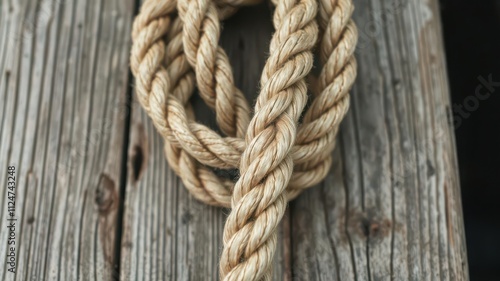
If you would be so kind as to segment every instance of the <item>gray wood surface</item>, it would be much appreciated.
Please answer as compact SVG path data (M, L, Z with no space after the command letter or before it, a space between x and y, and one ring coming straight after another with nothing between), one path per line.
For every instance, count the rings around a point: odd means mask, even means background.
M169 168L163 154L163 142L136 101L129 102L131 81L128 67L131 23L138 4L132 0L30 0L14 1L2 0L0 7L0 166L16 165L16 218L17 274L6 273L7 209L6 170L0 173L0 280L217 280L224 220L229 211L206 206L194 200ZM450 107L437 0L355 0L356 10L354 16L359 28L360 38L356 54L358 61L358 78L352 92L351 107L339 134L333 170L323 183L307 191L290 204L280 229L280 242L275 261L274 280L468 280L467 265L453 131L449 115ZM251 101L256 98L260 73L265 61L272 32L271 15L267 4L243 9L225 23L221 41L232 62L236 82ZM213 114L196 98L197 117L213 126Z
M113 0L96 0L4 1L0 5L0 144L1 181L0 188L0 280L111 280L113 275L118 276L116 257L118 211L127 113L128 62L133 1ZM7 165L16 166L16 236L17 274L6 272L7 234L7 196L6 185Z
M178 178L169 168L163 153L163 143L146 114L135 100L132 108L131 137L128 161L128 176L125 200L121 264L122 280L218 280L218 262L222 247L222 234L225 218L229 211L208 206L195 200L191 197ZM269 21L270 15L266 5L247 9L225 23L221 42L232 62L235 74L235 80L249 98L255 97L258 87L258 81L265 61L269 40L273 31ZM203 104L201 98L194 99L197 119L216 128L214 114ZM281 279L284 274L285 262L284 247L281 243L276 258L275 279Z
M340 133L333 171L323 184L307 192L291 204L292 232L293 274L300 280L468 280L466 252L455 149L450 113L450 105L437 1L404 0L399 2L373 0L356 2L355 18L360 32L359 44L356 55L358 62L358 77L352 93L352 105Z

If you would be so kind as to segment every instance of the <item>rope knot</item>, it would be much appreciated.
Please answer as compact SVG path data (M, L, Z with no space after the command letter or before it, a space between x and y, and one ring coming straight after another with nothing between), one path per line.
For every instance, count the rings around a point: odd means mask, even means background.
M131 68L136 80L137 99L148 114L164 141L165 155L171 168L179 175L187 189L195 198L208 204L232 208L224 230L224 248L220 264L221 280L270 280L272 258L276 247L276 229L285 211L287 202L295 197L303 190L320 182L327 174L332 162L331 156L340 122L345 115L349 105L349 91L356 75L356 63L353 55L358 32L351 18L353 8L351 0L274 0L273 24L275 31L269 46L269 55L260 79L261 88L251 116L249 103L235 84L229 58L219 44L221 28L220 21L234 14L240 6L257 4L262 0L146 0L134 22L132 35ZM190 100L196 88L205 103L215 112L217 124L222 135L196 121ZM310 73L314 63L314 50L318 42L318 55L322 64L319 76L314 79ZM240 174L236 183L215 171L238 169ZM308 96L308 85L306 81L313 81L314 93Z

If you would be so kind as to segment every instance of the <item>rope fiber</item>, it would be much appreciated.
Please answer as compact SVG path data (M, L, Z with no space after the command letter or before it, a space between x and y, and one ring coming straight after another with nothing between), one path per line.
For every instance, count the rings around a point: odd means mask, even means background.
M256 4L261 0L145 0L134 22L132 34L131 67L135 79L137 98L164 140L164 152L169 164L193 196L206 204L231 208L224 230L224 247L220 262L221 280L271 280L273 259L277 242L276 231L288 203L304 190L321 182L327 174L332 164L332 153L340 123L349 108L349 92L356 75L356 62L353 55L357 39L357 30L351 18L353 10L352 0L273 0L273 23L275 30L269 48L269 55L261 75L260 91L252 111L242 92L235 85L230 62L225 52L219 45L220 21L234 14L238 7ZM196 87L203 101L215 112L217 126L224 135L196 122L191 100ZM236 182L215 173L219 170L239 169L239 176ZM314 78L311 73L316 54L321 64L319 76ZM309 98L310 106L304 110Z

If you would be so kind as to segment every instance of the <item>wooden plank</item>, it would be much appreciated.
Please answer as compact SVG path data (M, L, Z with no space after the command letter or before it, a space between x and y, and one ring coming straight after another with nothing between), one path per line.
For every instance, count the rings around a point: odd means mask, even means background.
M1 1L0 34L0 161L1 165L0 206L1 227L0 240L0 279L5 280L78 280L83 279L108 280L117 275L115 265L118 212L126 119L128 114L126 103L131 22L134 1L104 0L78 1L74 0L45 0ZM17 274L7 272L6 256L8 252L6 169L9 164L16 167L16 236Z
M406 0L402 1L360 0L356 2L355 18L360 28L360 42L357 52L359 75L352 93L352 107L342 127L335 156L335 165L324 183L306 192L293 202L280 230L281 243L276 257L275 280L464 280L468 279L453 133L449 121L449 100L437 1ZM163 155L162 141L144 112L134 103L129 150L121 265L121 280L216 280L224 220L227 211L206 206L192 199L179 180L168 167ZM264 4L258 7L244 8L225 23L221 43L230 57L234 70L236 83L248 96L254 97L272 29L269 12ZM204 123L214 126L213 115L196 99L197 113Z
M204 205L191 197L179 179L169 168L163 152L163 141L138 102L133 102L128 159L128 171L124 211L121 265L121 280L218 280L218 262L222 247L222 232L226 216L229 211ZM236 83L245 93L252 101L258 90L258 83L268 50L268 43L273 29L270 20L270 15L266 5L246 8L225 22L221 42L232 63ZM215 128L215 117L199 98L194 98L195 112L202 122ZM279 279L285 274L286 264L289 260L285 259L283 241L277 251L275 266L275 279ZM280 236L290 233L281 229Z
M449 121L450 106L437 1L404 0L400 1L360 0L356 2L355 19L359 28L360 37L356 55L358 60L358 77L352 93L352 106L341 128L333 171L321 186L311 189L291 204L293 255L293 277L297 280L468 280L466 252L462 217L453 128Z

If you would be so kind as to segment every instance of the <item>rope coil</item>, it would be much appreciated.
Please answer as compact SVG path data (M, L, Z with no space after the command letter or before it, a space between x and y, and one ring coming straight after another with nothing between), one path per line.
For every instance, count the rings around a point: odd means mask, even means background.
M273 20L275 31L270 44L270 53L261 76L261 88L251 117L250 107L242 92L234 85L233 73L226 53L219 45L220 21L234 13L238 6L254 4L255 0L146 0L134 22L132 37L131 68L136 80L137 98L152 120L154 125L163 138L165 154L171 168L179 175L189 192L197 199L208 204L232 208L224 229L224 248L221 258L220 271L222 280L271 280L271 266L276 246L276 229L285 211L287 202L299 195L301 191L322 181L328 172L332 162L331 156L340 122L349 108L349 92L356 75L356 62L353 55L357 38L357 30L351 18L353 7L351 0L275 0ZM205 104L215 111L217 124L224 136L197 122L190 101L196 86ZM304 112L308 97L307 79L313 66L315 47L322 65L320 75L314 80L309 108ZM239 169L240 175L236 183L215 173L214 169Z

